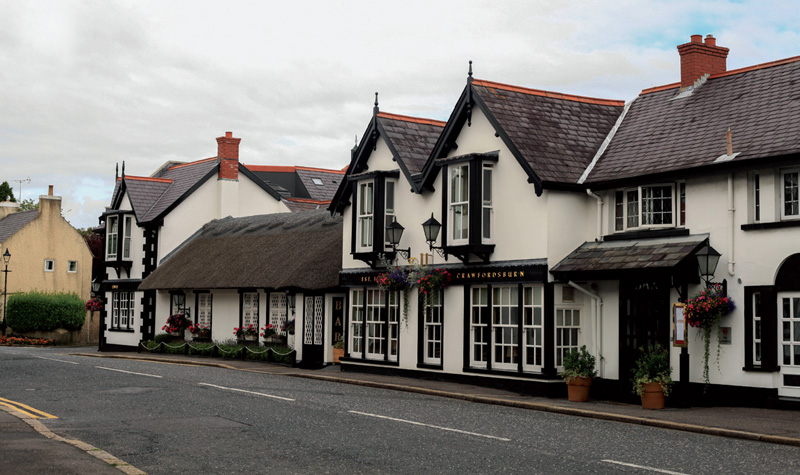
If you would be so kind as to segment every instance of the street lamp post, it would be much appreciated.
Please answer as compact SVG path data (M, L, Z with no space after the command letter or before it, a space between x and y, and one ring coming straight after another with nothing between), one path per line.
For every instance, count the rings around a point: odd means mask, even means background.
M0 325L0 334L5 335L6 328L7 300L7 283L9 270L8 269L8 265L10 261L11 255L7 247L3 255L2 254L5 267L3 271L5 273L4 286L4 294L3 316L2 325Z

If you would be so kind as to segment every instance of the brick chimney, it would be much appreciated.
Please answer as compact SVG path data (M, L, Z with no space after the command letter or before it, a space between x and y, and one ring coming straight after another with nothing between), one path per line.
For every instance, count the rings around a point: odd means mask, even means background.
M218 144L218 152L217 156L220 162L220 166L218 179L233 180L238 180L239 148L240 138L234 138L231 132L226 132L224 137L219 137L216 139Z
M698 79L705 74L714 74L721 73L726 71L726 59L729 52L728 48L716 46L716 39L711 35L707 35L704 43L702 35L691 35L691 42L677 46L681 60L681 87L684 88L692 84Z

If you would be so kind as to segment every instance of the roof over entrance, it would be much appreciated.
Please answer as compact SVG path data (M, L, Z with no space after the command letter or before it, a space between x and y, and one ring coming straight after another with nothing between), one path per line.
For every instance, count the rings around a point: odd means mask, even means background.
M601 242L586 242L553 267L550 272L559 280L615 280L634 272L648 271L652 272L695 271L697 264L693 255L708 239L708 234L672 237L607 241Z

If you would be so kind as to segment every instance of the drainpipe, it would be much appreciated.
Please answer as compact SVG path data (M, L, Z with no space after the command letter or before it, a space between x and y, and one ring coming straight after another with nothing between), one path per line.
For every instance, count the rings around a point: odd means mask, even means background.
M602 338L601 315L603 304L602 298L598 295L570 280L567 284L592 298L595 303L594 328L595 326L595 343L596 355L599 365L599 369L598 373L600 378L603 378L604 374L604 358L602 355Z
M728 187L728 266L728 274L731 276L735 275L735 264L734 241L734 216L735 212L734 201L734 190L733 173L728 175L727 183Z
M602 198L598 195L592 192L590 188L586 190L587 195L595 199L597 204L597 228L595 242L600 242L602 235L602 216L603 202Z

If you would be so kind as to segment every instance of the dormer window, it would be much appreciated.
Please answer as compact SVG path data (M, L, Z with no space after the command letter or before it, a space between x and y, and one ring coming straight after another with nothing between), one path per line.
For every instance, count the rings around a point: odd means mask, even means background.
M106 241L107 243L106 260L115 260L117 257L118 229L118 222L119 220L117 216L109 216L107 223Z
M488 261L488 256L493 250L493 174L498 158L497 152L491 152L447 158L437 160L437 164L443 168L445 201L443 205L446 216L443 245L446 253L454 255L466 262L471 254L479 256L483 261Z
M673 227L685 224L685 185L681 183L677 185L671 184L662 184L638 187L615 192L614 221L616 231L622 231L631 229ZM680 196L676 200L676 188Z
M385 227L392 223L395 216L395 206L396 200L395 193L399 171L376 171L348 177L355 182L353 187L355 208L353 214L352 253L356 259L362 260L374 266L378 259L378 254L383 253L389 255L392 250Z

